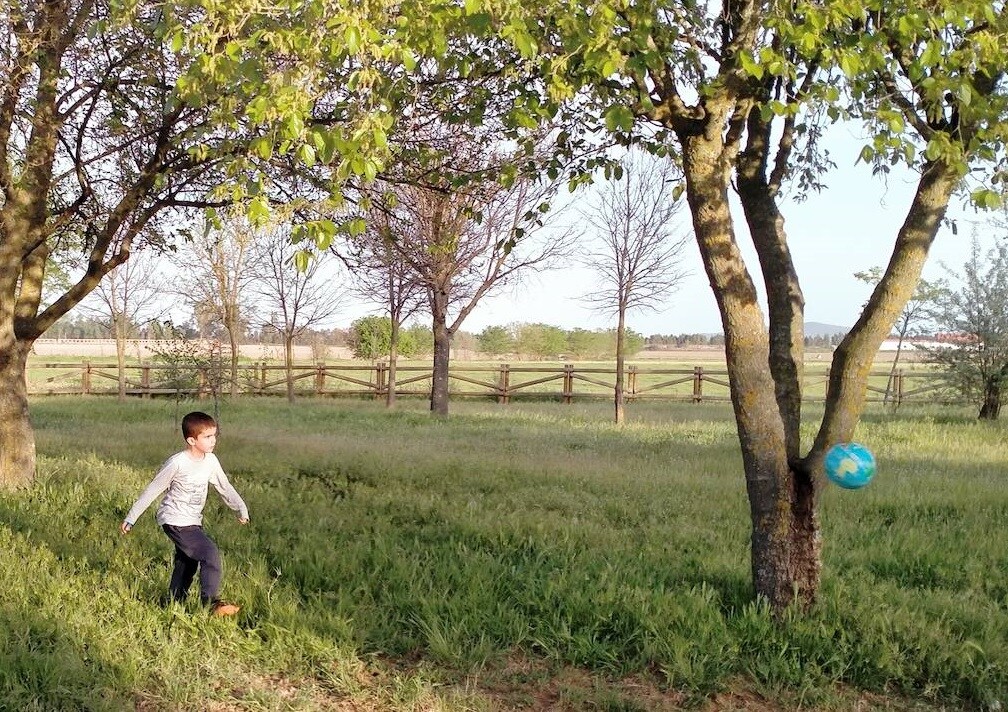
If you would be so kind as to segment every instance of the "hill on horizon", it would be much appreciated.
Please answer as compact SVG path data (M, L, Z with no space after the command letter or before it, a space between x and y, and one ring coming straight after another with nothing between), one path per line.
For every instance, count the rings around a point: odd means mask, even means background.
M837 334L846 334L851 328L837 325L811 321L804 324L805 336L829 336Z

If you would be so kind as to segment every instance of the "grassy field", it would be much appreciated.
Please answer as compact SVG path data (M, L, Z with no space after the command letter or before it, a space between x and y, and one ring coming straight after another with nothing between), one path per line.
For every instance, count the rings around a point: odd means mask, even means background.
M251 509L252 523L243 528L213 496L205 518L225 557L225 595L244 606L236 620L213 620L195 606L162 605L172 551L149 512L127 538L115 531L127 508L164 458L182 446L176 423L191 403L56 397L32 401L40 457L39 478L29 491L0 495L0 710L288 710L665 710L874 710L998 709L1008 701L1008 443L1004 424L978 424L967 412L868 413L857 433L881 461L877 481L859 493L830 488L822 500L825 569L821 606L776 626L750 593L747 505L731 414L722 405L634 404L623 429L609 424L607 404L454 404L450 420L432 419L418 400L390 413L370 401L282 402L249 398L222 405L218 454Z

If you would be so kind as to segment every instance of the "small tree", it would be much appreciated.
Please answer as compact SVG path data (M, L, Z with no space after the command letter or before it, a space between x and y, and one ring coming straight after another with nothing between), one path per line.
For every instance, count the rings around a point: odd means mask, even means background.
M519 353L529 357L541 360L549 358L556 358L564 354L567 346L567 333L559 327L541 323L534 324L523 324L517 327L516 346Z
M388 353L391 334L391 326L389 318L375 315L369 315L353 321L350 326L349 345L354 358L366 359L374 361Z
M364 234L350 240L344 254L339 254L354 278L354 291L362 297L384 303L388 316L389 333L384 355L388 356L388 386L386 396L386 407L394 407L396 396L397 364L399 354L406 356L401 331L402 324L426 303L427 294L425 285L417 279L413 271L391 242L404 230L395 224L400 217L393 211L372 209Z
M680 207L673 191L678 181L671 161L635 150L622 164L623 180L604 183L597 202L586 217L598 236L600 247L586 254L581 260L597 273L599 288L584 297L596 310L616 317L616 375L614 391L615 423L623 423L625 416L624 377L626 314L633 309L657 309L663 300L687 274L680 266L683 251L689 238L674 223Z
M197 321L204 323L214 322L220 324L226 332L230 348L230 395L237 396L238 382L237 374L239 352L238 337L244 333L243 317L246 310L249 287L255 273L252 261L253 226L236 210L224 219L219 228L194 239L183 253L181 261L180 296L192 306Z
M997 419L1007 391L1008 373L1008 245L1001 244L983 254L977 241L974 237L970 258L962 267L959 289L945 289L937 300L936 321L942 331L949 332L947 347L929 349L930 356L943 367L947 376L966 396L979 405L979 419Z
M487 134L463 135L444 126L429 129L425 140L431 153L428 176L413 178L401 185L390 184L374 202L381 211L397 216L387 224L397 232L388 241L426 294L431 315L433 338L433 368L430 410L439 416L448 414L448 374L452 340L466 318L486 294L532 270L546 268L568 249L571 233L559 231L533 245L532 234L544 228L544 212L559 185L558 181L544 181L515 175L514 164L519 157L494 151ZM507 172L513 179L504 179Z
M254 267L255 289L258 293L263 312L270 315L263 326L281 335L284 346L287 399L294 402L293 355L294 340L309 329L325 324L340 310L343 293L335 285L335 281L325 268L330 261L326 259L326 253L318 253L306 261L299 258L303 253L292 240L290 226L279 226L256 231Z
M140 252L108 273L85 304L84 310L99 316L115 340L116 346L119 400L124 401L126 396L125 351L126 338L135 335L138 328L144 323L161 318L167 309L161 300L164 295L161 289L162 280L158 277L156 265L149 252Z
M515 351L515 341L512 335L505 326L488 326L476 336L480 351L490 356L498 356Z

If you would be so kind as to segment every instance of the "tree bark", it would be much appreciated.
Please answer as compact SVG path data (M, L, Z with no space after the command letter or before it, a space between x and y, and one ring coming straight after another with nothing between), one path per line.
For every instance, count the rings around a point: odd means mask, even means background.
M706 271L721 314L726 340L726 353L731 395L741 448L752 523L751 541L752 575L756 594L765 598L776 612L784 609L798 597L801 602L813 602L817 593L819 577L819 535L810 477L791 471L788 458L788 430L778 401L776 384L768 367L770 359L770 343L754 283L746 267L735 236L728 198L731 158L719 132L681 135L688 198L693 218L694 229Z
M438 415L447 415L449 411L449 372L450 350L452 334L447 325L447 308L448 302L447 295L435 292L432 298L432 308L434 343L432 384L431 393L431 411Z
M783 166L787 164L793 144L793 123L787 121L776 147L776 165L771 171L772 127L759 110L751 109L747 119L747 144L737 161L739 197L758 257L766 288L768 311L768 365L783 431L786 457L784 464L775 467L786 474L780 484L779 505L789 509L780 525L787 528L787 551L778 555L789 560L784 568L791 579L791 596L797 595L801 605L807 607L817 599L821 574L821 535L818 514L818 499L821 485L807 465L800 461L801 447L802 374L804 358L804 297L788 245L784 218L777 203ZM780 582L773 587L781 592L774 604L776 609L787 604L787 582Z
M1001 391L1000 384L1002 374L998 373L995 378L989 379L985 382L984 396L984 401L981 407L978 417L983 420L998 420L1001 403Z
M9 490L30 485L34 478L36 465L36 451L34 434L29 413L26 380L26 362L32 343L19 340L0 349L0 441L3 445L0 449L0 489Z

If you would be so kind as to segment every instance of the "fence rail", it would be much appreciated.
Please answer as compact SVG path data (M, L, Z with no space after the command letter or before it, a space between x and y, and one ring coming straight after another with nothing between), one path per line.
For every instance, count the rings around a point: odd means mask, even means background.
M487 398L505 404L519 398L552 399L570 403L577 399L612 398L615 385L616 368L580 367L574 364L516 366L509 364L485 366L456 363L449 369L449 392L452 397ZM626 369L624 391L627 400L670 400L700 403L729 400L728 374L725 368L630 366ZM292 368L293 387L299 396L347 396L385 398L389 387L389 364L335 364L297 365ZM207 398L217 392L231 392L226 373L208 368L181 369L167 365L135 364L124 367L125 394L136 397L175 395ZM50 363L29 365L28 394L118 394L119 374L116 365L83 363ZM867 397L868 402L888 402L895 405L916 402L962 403L960 395L950 392L940 373L918 369L900 369L891 375L888 368L870 373ZM251 395L286 395L288 378L284 366L261 363L238 365L238 392ZM429 396L432 378L430 365L398 365L395 392L403 396ZM806 402L824 401L828 379L824 371L806 373L803 385Z

